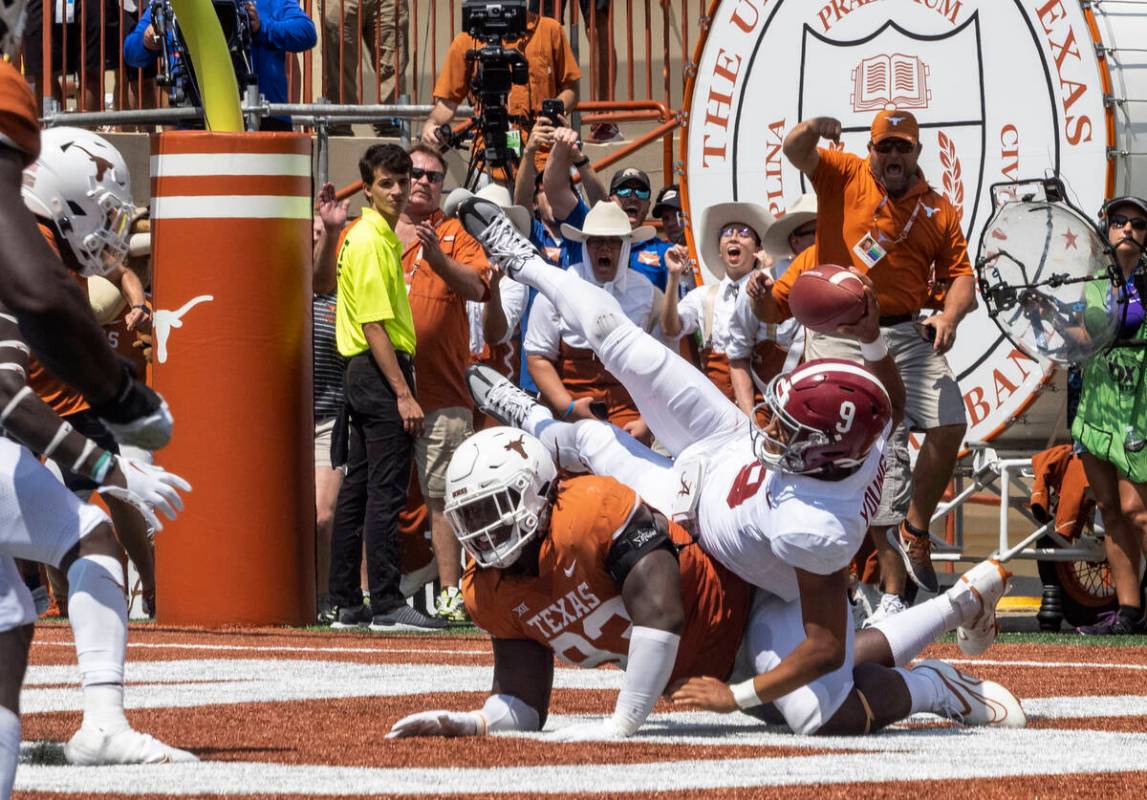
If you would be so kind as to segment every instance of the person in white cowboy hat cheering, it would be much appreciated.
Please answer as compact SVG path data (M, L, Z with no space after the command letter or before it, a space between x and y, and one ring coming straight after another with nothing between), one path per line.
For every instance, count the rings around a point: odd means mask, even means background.
M638 439L650 441L649 430L629 394L617 379L605 370L585 341L571 330L548 299L539 295L533 304L523 345L529 370L544 402L563 420L606 418ZM600 201L586 216L581 230L563 223L562 236L582 243L582 260L569 269L589 283L601 287L616 298L629 319L646 331L660 336L659 320L663 295L648 279L629 267L630 243L643 241L652 235L652 229L646 225L633 230L625 212L612 201Z
M757 253L774 221L767 211L753 203L730 202L710 206L701 213L701 256L710 273L721 277L719 281L693 289L678 303L678 286L690 267L688 249L678 245L667 252L668 278L660 325L667 336L699 335L701 367L706 376L747 414L754 404L754 386L746 367L734 375L730 370L730 328L738 306L744 306L752 323L748 356L755 349L759 350L760 360L775 363L776 372L783 362L785 353L776 343L776 325L767 325L756 320L741 292L754 270L764 267Z

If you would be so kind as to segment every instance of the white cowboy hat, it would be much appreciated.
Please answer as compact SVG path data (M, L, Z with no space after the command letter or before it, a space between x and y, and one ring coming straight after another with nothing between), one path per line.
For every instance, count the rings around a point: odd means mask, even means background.
M126 301L121 292L112 282L101 276L91 276L86 279L89 301L95 316L101 326L108 325L116 321L126 305Z
M616 204L608 199L596 203L587 215L580 230L566 223L561 224L561 232L564 237L575 241L584 242L592 237L617 237L633 242L642 242L654 237L656 232L652 226L643 226L633 229L625 212Z
M741 223L749 226L755 231L762 242L773 223L773 218L765 209L753 203L743 202L727 202L709 206L702 211L700 220L701 242L700 255L707 269L719 279L725 277L725 266L720 253L720 235L723 228L730 223Z
M782 217L778 218L766 234L763 243L764 248L769 255L775 258L787 258L792 257L793 253L788 241L790 234L798 228L817 218L817 204L816 195L812 193L801 194L797 201Z
M490 201L502 208L506 215L520 234L528 238L531 234L532 224L532 215L524 206L514 204L508 188L492 182L475 193L476 197L482 198Z

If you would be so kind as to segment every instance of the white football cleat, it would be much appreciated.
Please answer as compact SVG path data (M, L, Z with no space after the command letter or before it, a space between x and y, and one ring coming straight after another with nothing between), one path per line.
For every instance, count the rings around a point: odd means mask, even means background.
M65 746L63 755L69 764L81 766L182 763L199 762L198 758L192 753L167 745L148 734L139 732L129 727L113 732L106 732L94 726L81 726Z
M995 641L998 634L998 625L996 617L996 607L999 601L1008 591L1012 574L1003 567L999 561L991 559L978 564L966 572L946 594L958 608L972 610L956 630L957 644L964 655L974 657L984 653Z
M1018 699L1005 687L995 682L974 677L940 660L923 660L911 668L914 673L926 674L937 682L941 690L940 707L929 711L970 726L988 726L1008 728L1022 728L1026 726L1026 715Z
M516 279L523 263L533 257L538 256L538 252L526 237L522 236L500 206L490 200L477 196L464 197L456 189L448 199L447 208L455 214L467 232L481 243L491 263L500 268L506 276ZM458 202L452 202L456 193L460 196Z
M468 367L465 373L470 394L481 412L490 416L503 425L522 428L530 413L541 405L534 398L492 368L479 364Z

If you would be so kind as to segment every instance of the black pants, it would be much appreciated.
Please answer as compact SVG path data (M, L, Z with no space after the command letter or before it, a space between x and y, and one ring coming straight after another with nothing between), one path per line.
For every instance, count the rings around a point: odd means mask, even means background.
M360 571L364 537L372 610L377 614L385 613L405 602L400 590L401 562L398 535L398 517L405 505L414 442L405 431L394 392L368 352L349 359L344 377L345 397L349 412L350 433L347 472L337 499L331 543L330 592L333 603L344 608L361 604ZM411 360L400 352L399 363L408 385L415 387Z

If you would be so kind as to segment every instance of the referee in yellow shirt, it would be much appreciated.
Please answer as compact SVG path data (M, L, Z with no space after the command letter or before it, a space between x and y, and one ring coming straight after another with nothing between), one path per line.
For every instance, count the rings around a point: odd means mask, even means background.
M426 630L446 627L446 622L429 617L407 605L400 590L401 560L398 539L398 517L405 504L414 439L423 433L423 413L415 397L413 362L416 340L401 260L402 246L393 229L409 198L411 159L400 146L382 143L368 148L359 163L366 198L369 203L358 220L344 230L337 261L336 343L341 354L348 359L345 375L345 395L350 425L347 473L339 493L332 532L330 586L331 602L337 606L336 628L369 625L372 630ZM359 578L364 538L371 606L364 605Z

